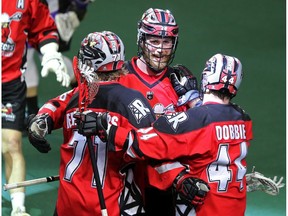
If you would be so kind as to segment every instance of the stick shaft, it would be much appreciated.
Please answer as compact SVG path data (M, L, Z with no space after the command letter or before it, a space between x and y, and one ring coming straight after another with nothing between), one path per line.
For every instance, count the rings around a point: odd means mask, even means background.
M15 183L5 184L3 186L4 191L9 190L21 187L25 187L38 184L51 182L60 180L59 179L59 175L55 175L57 176L51 176L40 178L29 180L24 181Z
M79 112L82 113L82 112L87 110L88 105L92 102L92 100L89 96L89 89L88 84L86 79L82 80L78 66L78 62L77 57L73 57L73 67L75 76L78 83L79 93L78 100L78 104ZM88 148L93 170L94 178L96 184L97 192L100 204L101 212L102 216L108 216L108 214L106 206L101 183L98 169L97 164L96 166L97 162L95 155L92 138L91 136L87 136L86 139L87 137Z
M96 164L98 164L97 163L93 146L92 137L87 136L86 138L87 138L88 145L91 162L93 170L94 176L94 177L96 184L98 195L99 200L101 209L102 216L103 216L107 215L107 211L105 201L101 183L98 168Z

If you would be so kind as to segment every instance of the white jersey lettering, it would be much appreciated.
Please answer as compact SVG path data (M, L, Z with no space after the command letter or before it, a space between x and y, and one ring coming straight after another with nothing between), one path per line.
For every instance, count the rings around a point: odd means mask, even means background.
M176 131L180 123L186 121L188 118L186 113L184 112L180 112L178 113L174 113L170 115L166 115L167 118L169 122L172 126L172 128L175 132Z
M17 8L20 9L24 9L24 0L18 0L17 4Z
M243 124L237 124L233 125L226 125L218 126L220 125L215 126L216 134L218 140L241 139L246 139L246 134L245 125Z
M141 120L141 119L145 117L149 112L150 114L150 111L148 107L146 107L142 101L138 99L134 100L132 103L131 102L128 106L131 111L137 122L138 124Z

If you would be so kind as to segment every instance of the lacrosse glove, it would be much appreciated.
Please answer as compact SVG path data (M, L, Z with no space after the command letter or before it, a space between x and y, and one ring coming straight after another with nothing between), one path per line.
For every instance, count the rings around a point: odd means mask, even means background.
M40 115L31 114L28 118L28 129L27 127L28 133L28 137L30 142L39 152L44 153L48 153L51 149L50 145L46 139L44 138L48 132L50 134L53 127L53 122L50 116L46 113L44 114L38 114Z
M55 17L55 22L60 36L63 41L67 42L71 39L73 34L76 29L80 24L80 20L78 19L77 14L73 11L68 11L70 12L62 13L58 13Z
M83 113L79 113L79 112L74 114L74 118L76 119L76 123L78 128L78 133L83 135L84 136L88 137L90 136L97 135L103 142L107 142L108 138L108 134L107 131L108 127L107 116L107 112L102 114L93 112L94 111L87 110L89 111L84 111Z
M196 77L191 73L189 69L182 65L176 65L174 66L173 67L173 73L171 73L170 77L171 83L175 91L179 97L179 99L177 105L180 106L187 104L189 102L199 98L198 83Z
M69 86L70 82L70 77L67 71L67 68L65 64L61 53L57 51L58 49L58 44L52 42L52 43L47 44L40 48L40 52L44 55L43 56L41 64L42 65L41 76L43 77L47 77L49 72L53 72L56 74L56 78L58 82L61 82L62 86L67 87Z
M187 205L195 207L204 203L205 196L206 196L210 189L209 185L204 181L200 179L194 177L190 174L185 171L182 171L176 178L174 181L173 185L177 193L183 202Z

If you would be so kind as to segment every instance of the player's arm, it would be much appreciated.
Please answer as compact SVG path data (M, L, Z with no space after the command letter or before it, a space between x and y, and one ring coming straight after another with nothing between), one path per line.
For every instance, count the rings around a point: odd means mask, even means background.
M68 74L66 66L63 59L62 54L58 52L59 44L59 38L56 25L49 12L48 6L40 1L34 1L31 5L31 14L32 18L28 34L28 42L42 54L43 56L41 64L42 65L41 76L46 77L49 72L54 72L56 76L57 81L61 83L63 86L68 87L70 83L70 77Z
M30 142L39 152L43 153L47 153L52 149L49 143L45 138L47 134L51 134L52 130L54 130L62 127L65 115L64 116L67 105L74 93L78 89L73 89L55 98L50 100L41 107L37 115L33 114L29 116L28 121L28 137Z
M207 192L209 191L209 186L203 181L201 179L195 178L184 170L187 168L178 162L166 162L159 165L153 166L148 166L148 172L149 180L150 184L160 189L164 190L169 187L173 186L176 192L187 205L191 205L195 206L203 204L203 202ZM79 133L85 136L97 135L101 140L107 143L113 142L113 140L109 140L108 134L113 133L112 130L119 128L113 125L108 124L108 117L107 113L99 114L92 111L86 111L76 116ZM143 152L135 145L128 154L131 158L138 159L145 159L149 160L151 158L145 158ZM125 140L126 146L120 150L128 149L130 144L129 140ZM159 179L161 178L165 179L165 184ZM129 134L131 132L128 130L125 134ZM121 132L119 134L121 137ZM158 171L161 173L160 175Z
M54 98L49 100L39 109L38 114L48 113L51 117L54 123L54 125L53 130L61 128L63 123L67 106L73 96L78 92L78 88L76 88L71 90L70 90Z

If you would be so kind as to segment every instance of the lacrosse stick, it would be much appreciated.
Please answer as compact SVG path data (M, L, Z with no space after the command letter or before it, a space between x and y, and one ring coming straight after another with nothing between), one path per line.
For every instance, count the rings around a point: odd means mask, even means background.
M270 195L271 195L275 196L279 194L279 189L283 187L284 187L285 184L283 182L282 184L283 178L282 176L277 182L277 176L273 176L275 177L273 179L265 177L264 175L260 173L255 171L255 167L253 167L252 172L253 173L247 174L246 173L247 188L247 192L262 191Z
M5 184L3 186L4 191L5 191L17 188L30 186L33 185L37 184L46 183L57 181L59 180L59 175L54 175L56 176L51 176L40 178L29 180L24 181L15 183Z
M79 114L86 110L88 105L92 102L98 92L99 86L97 82L98 77L94 71L95 70L89 70L88 66L82 65L83 70L80 71L78 67L78 58L74 56L73 60L73 64L74 74L76 79L78 83L79 93L79 99L78 103L79 109ZM91 136L86 136L91 161L98 194L99 202L100 202L101 212L102 216L108 216L104 197L102 189L102 185L100 179L99 172L96 163L96 159Z

